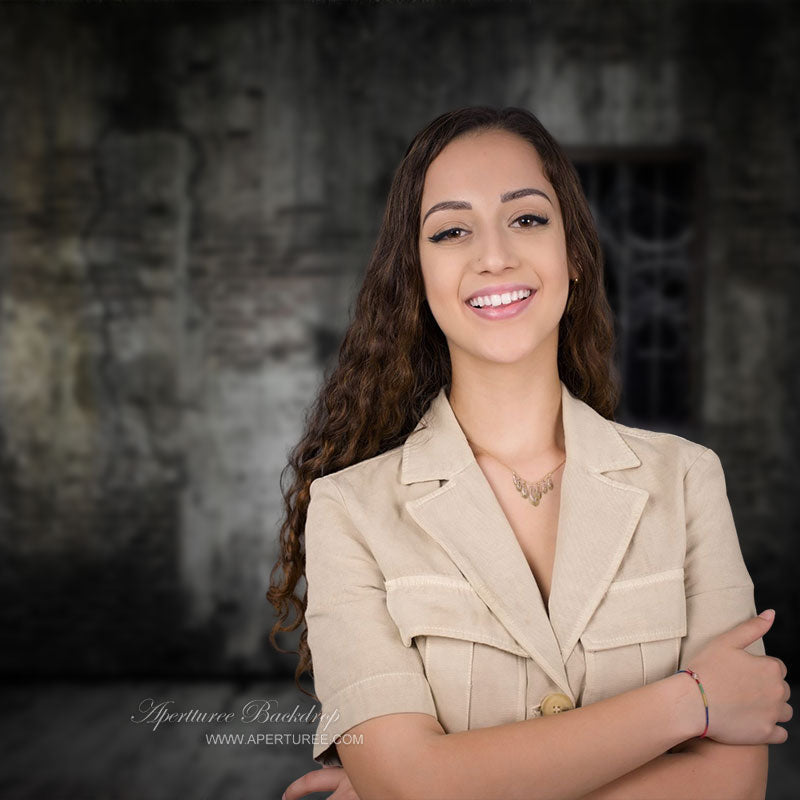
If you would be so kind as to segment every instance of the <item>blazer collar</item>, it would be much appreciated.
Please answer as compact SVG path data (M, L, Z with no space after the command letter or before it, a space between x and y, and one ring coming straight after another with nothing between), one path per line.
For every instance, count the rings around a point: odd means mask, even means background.
M448 479L472 463L476 463L473 453L449 403L443 386L403 446L401 482L405 484L434 479ZM605 471L639 466L640 461L618 433L613 424L571 393L564 383L560 380L565 447L568 461L579 463L589 471Z
M616 480L603 473L640 466L640 461L611 422L573 395L561 380L562 417L565 437L566 460L562 480L556 552L549 601L547 609L520 545L494 493L477 462L442 388L402 448L401 482L405 484L432 481L432 491L404 504L410 515L449 554L467 580L517 641L563 691L576 700L567 679L565 664L617 570L649 496L647 491L630 483Z

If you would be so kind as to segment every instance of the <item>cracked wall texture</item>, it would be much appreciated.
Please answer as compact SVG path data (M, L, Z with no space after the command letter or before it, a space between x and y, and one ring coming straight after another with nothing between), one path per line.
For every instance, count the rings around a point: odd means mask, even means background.
M792 571L797 564L798 384L798 201L799 6L780 2L570 2L460 4L3 4L0 13L0 626L0 672L7 675L289 674L295 659L275 654L265 638L273 620L265 597L281 511L279 476L325 366L342 336L356 287L372 246L392 173L413 133L435 115L462 104L528 106L565 146L695 146L703 149L703 327L702 440L720 454L758 606L779 609L771 650L787 660L795 644L780 619L800 610Z

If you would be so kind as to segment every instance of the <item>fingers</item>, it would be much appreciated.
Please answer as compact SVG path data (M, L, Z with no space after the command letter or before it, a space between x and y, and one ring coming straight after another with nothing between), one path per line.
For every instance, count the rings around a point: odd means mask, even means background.
M780 659L776 657L772 656L767 657L771 658L779 664L781 669L781 677L784 679L787 673L787 668L784 662Z
M762 613L768 617L756 616L742 622L737 625L725 634L726 638L735 646L740 648L744 648L751 644L766 634L772 625L775 617L775 611L771 609Z
M786 729L776 725L765 743L768 744L781 744L787 741L788 737L788 732Z
M345 776L345 770L340 767L327 767L308 772L295 780L288 786L283 796L283 800L297 800L315 792L332 791L336 789Z

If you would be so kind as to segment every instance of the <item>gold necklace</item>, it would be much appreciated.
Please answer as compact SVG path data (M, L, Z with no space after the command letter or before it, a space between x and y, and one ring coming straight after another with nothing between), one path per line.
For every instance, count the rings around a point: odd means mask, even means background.
M528 499L532 505L538 506L543 495L554 488L552 474L562 466L565 462L566 458L556 467L538 481L534 482L530 482L520 477L518 473L495 456L484 449L476 446L469 440L467 440L472 448L489 455L512 472L514 486L524 499Z

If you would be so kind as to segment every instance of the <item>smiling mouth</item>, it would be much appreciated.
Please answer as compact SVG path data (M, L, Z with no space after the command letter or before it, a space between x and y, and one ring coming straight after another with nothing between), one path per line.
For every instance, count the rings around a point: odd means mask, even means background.
M475 308L494 307L498 307L511 305L524 299L531 295L531 290L528 289L524 290L516 290L499 294L494 294L476 297L467 301L467 304Z

